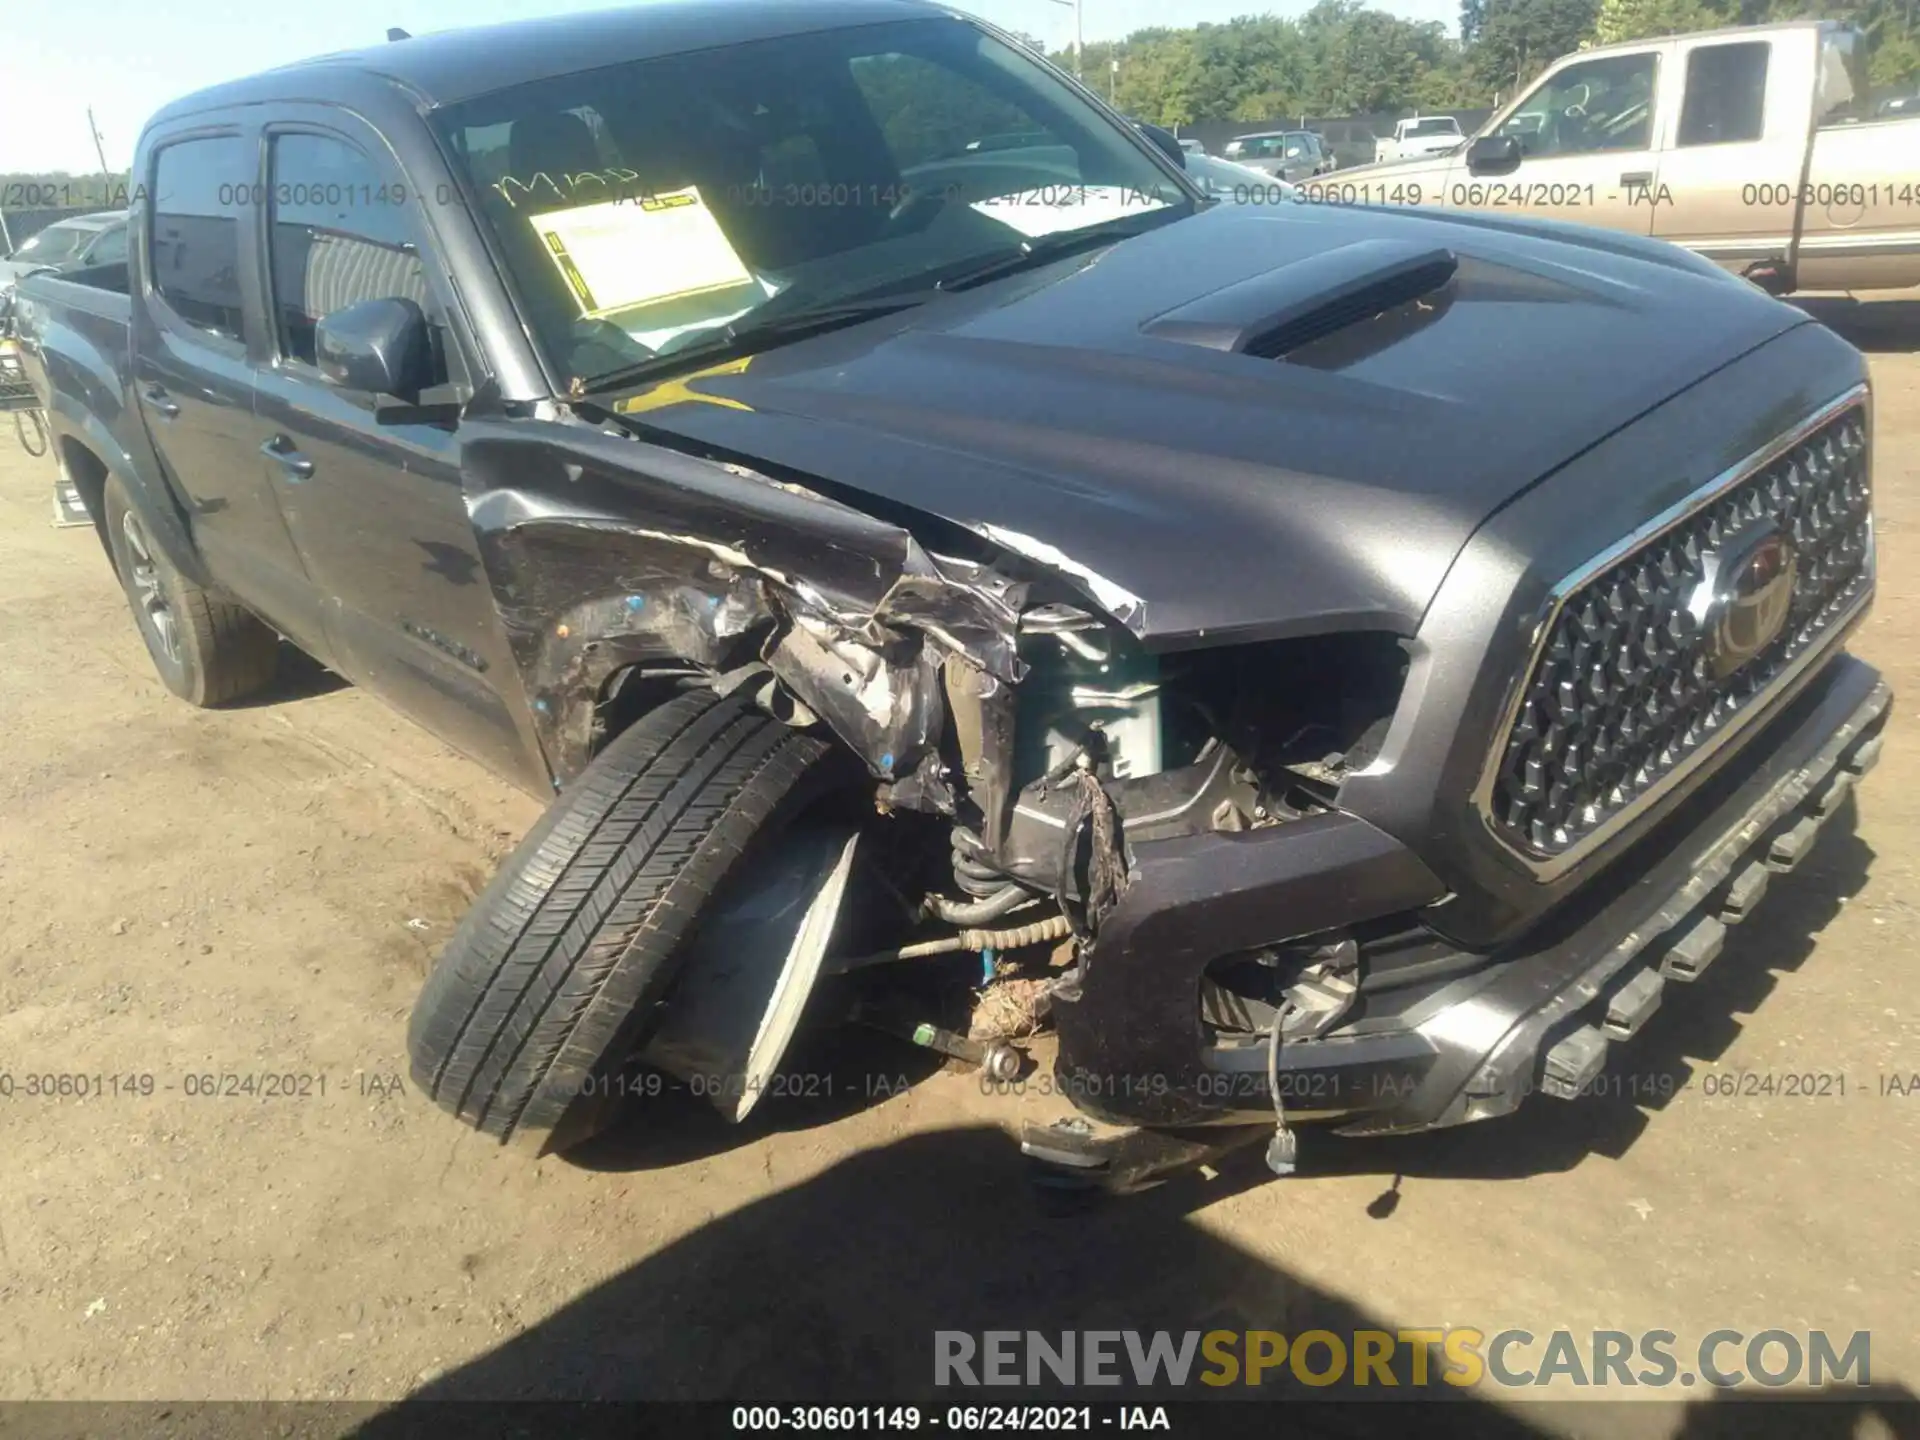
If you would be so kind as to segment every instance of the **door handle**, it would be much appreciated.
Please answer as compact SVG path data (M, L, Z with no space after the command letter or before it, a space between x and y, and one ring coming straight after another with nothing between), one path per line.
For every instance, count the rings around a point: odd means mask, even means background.
M1649 188L1653 182L1653 172L1649 171L1624 172L1620 177L1621 186L1627 188Z
M157 384L146 387L141 394L142 403L165 419L174 419L180 412L180 406L169 399L164 389Z
M313 462L296 450L286 447L290 444L284 436L275 436L261 445L260 450L262 454L278 463L290 479L297 481L311 477L315 468Z

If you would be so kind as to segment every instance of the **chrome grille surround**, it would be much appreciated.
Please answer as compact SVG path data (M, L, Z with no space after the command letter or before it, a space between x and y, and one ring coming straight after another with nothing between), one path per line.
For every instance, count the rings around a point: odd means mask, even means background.
M1766 700L1831 648L1871 599L1875 567L1871 502L1869 397L1865 385L1854 388L1581 566L1554 586L1485 765L1474 800L1489 830L1544 880L1564 872L1706 761L1767 708ZM1687 605L1707 574L1707 556L1770 522L1792 541L1798 562L1787 619L1769 643L1724 681L1712 678L1708 637Z

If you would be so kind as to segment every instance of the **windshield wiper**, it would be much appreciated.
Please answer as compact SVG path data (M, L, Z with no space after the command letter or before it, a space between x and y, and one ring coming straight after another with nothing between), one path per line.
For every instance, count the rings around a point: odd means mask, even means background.
M709 361L755 354L785 342L878 318L925 303L923 298L892 297L863 301L834 303L797 309L756 322L750 314L726 325L707 338L600 375L583 384L577 382L572 393L582 395L616 390Z
M1141 216L1128 216L1078 229L1027 239L1014 249L999 253L977 264L949 273L935 283L938 290L950 292L969 288L1025 270L1036 268L1082 251L1114 243L1140 233ZM1173 218L1181 212L1168 206L1165 212L1157 210L1148 213L1156 217Z

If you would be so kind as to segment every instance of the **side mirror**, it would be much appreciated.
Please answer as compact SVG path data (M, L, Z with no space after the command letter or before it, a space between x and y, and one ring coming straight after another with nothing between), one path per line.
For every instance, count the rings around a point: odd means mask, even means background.
M1182 169L1186 168L1186 153L1175 136L1164 128L1144 122L1135 122L1142 134L1164 152Z
M1523 157L1523 151L1518 137L1508 134L1496 134L1478 138L1469 145L1466 154L1467 169L1471 175L1505 175L1518 168Z
M418 304L402 297L364 301L329 314L318 322L315 334L316 364L326 380L344 389L411 399L429 384L432 365L427 320Z

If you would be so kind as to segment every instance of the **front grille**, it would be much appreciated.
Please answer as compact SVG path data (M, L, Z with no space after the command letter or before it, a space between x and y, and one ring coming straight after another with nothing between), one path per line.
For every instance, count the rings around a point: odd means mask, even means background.
M1873 553L1866 409L1857 398L1763 461L1712 483L1669 521L1615 554L1609 551L1564 582L1495 754L1482 802L1496 834L1533 858L1565 860L1598 841L1679 774L1703 760L1858 607L1873 584ZM1770 530L1791 548L1765 546L1775 572L1790 553L1795 567L1785 619L1769 641L1754 626L1728 632L1712 602L1743 555L1753 554Z

